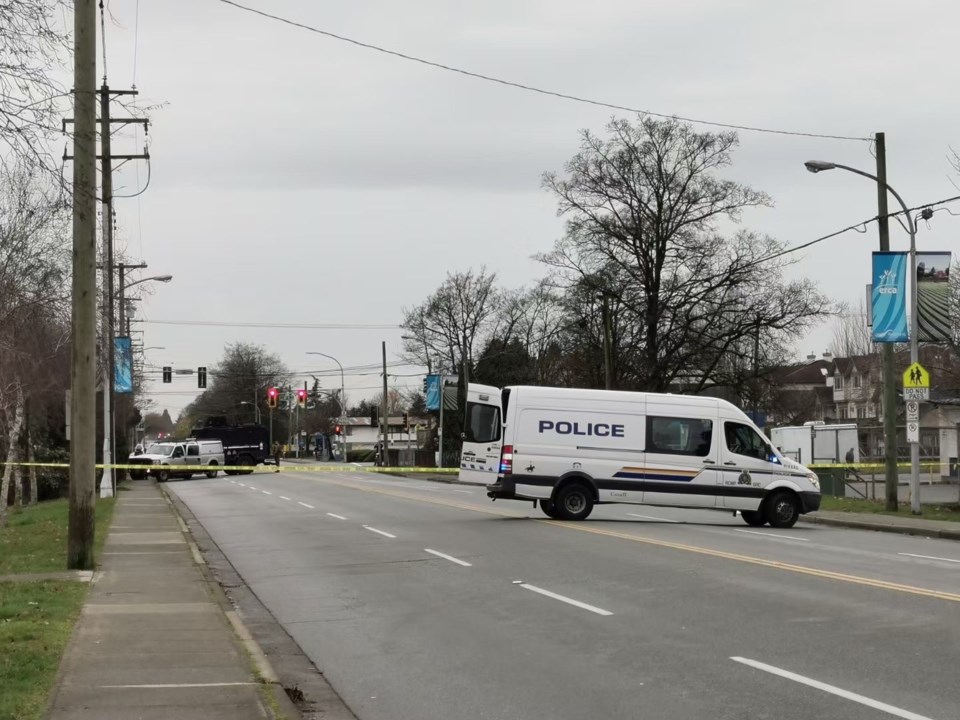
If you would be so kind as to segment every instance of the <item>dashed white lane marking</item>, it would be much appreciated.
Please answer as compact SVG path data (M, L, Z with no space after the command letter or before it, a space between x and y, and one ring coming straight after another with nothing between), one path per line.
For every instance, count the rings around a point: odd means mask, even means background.
M627 513L627 515L638 518L643 519L652 520L660 522L671 523L680 523L680 521L676 520L659 517L638 514L632 513Z
M284 496L277 496L281 499L286 500L284 501L288 501L292 500L288 497Z
M258 488L254 487L256 486L249 485L248 488L249 489L256 491Z
M424 548L425 552L426 552L465 567L472 567L472 564L449 555L428 548Z
M931 718L878 701L816 680L751 659L740 657L730 657L731 660L754 668L837 696L906 720L932 720Z
M236 483L241 487L246 487L246 484L244 483Z
M298 501L298 504L305 507L309 509L315 509L314 506L308 504L300 501Z
M375 528L367 525L363 525L364 528L370 531L381 535L388 538L394 539L398 536L392 534Z
M613 613L598 607L587 604L565 596L525 583L521 583L520 587L568 604L594 613L603 616L611 616Z
M770 538L805 542L809 542L810 539L787 535L741 529L734 529L735 532L757 535Z
M333 513L328 512L327 515L334 518L342 520L347 520L347 518L343 516Z
M933 556L920 555L916 554L908 553L898 553L899 555L904 556L923 559L933 560L960 564L960 560Z
M273 494L269 491L264 490L260 491L264 494L268 495L272 495Z

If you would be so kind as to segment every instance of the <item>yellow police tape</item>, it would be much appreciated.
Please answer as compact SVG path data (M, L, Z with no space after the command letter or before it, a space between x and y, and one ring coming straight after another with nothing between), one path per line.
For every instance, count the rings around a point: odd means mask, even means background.
M303 465L281 462L280 469L284 472L297 471L320 472L422 473L429 474L456 474L460 472L459 468L390 467L344 465L340 466L328 465ZM276 469L275 464L251 466L223 465L212 466L200 465L153 465L116 463L118 464L96 464L95 469L105 469L136 470L143 471L165 469L175 473L183 472L189 469L199 474L213 470L234 472L238 471L249 472L265 469ZM70 463L24 462L6 463L0 462L0 466L25 467L70 468Z
M817 463L804 466L811 470L830 469L861 469L882 470L886 467L885 463ZM930 469L942 467L943 463L939 461L928 461L920 463L920 467ZM910 469L912 465L908 462L897 463L897 467L901 469Z

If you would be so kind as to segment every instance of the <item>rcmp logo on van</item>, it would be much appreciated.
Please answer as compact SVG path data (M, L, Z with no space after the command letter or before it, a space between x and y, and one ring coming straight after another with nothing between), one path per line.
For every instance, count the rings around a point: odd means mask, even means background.
M621 424L595 423L586 423L562 421L540 420L538 432L542 434L552 432L562 435L568 435L625 438L625 426Z

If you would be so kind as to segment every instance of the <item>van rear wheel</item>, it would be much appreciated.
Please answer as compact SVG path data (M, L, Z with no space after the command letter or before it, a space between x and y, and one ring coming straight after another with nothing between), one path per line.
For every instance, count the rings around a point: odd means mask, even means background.
M544 513L544 514L553 519L557 519L558 517L556 506L552 500L546 499L541 499L539 502L539 507Z
M594 503L592 492L589 487L580 482L574 482L563 486L556 496L555 507L558 519L575 521L584 520L591 514Z
M762 527L767 521L761 512L757 511L741 511L740 514L745 523L752 527Z
M216 461L212 461L208 466L209 469L206 473L206 477L210 479L216 478L218 474L218 464Z
M785 529L793 527L800 516L800 504L797 496L788 491L781 491L775 493L766 500L764 511L766 518L772 528Z

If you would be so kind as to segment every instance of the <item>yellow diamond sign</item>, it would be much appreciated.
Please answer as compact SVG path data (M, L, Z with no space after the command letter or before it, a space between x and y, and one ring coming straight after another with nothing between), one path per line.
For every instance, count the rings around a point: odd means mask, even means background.
M915 362L908 367L903 375L903 387L907 388L930 389L930 377L929 373L919 362Z

